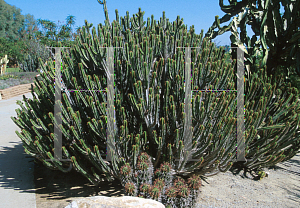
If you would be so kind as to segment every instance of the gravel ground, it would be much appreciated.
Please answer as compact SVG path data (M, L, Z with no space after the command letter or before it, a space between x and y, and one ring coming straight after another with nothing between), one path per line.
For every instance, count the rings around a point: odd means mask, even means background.
M261 180L253 180L254 176L249 173L246 174L247 177L244 176L244 172L243 170L238 173L232 173L235 171L228 171L225 173L220 173L214 176L208 177L206 181L202 181L202 184L195 208L222 207L239 207L243 208L248 207L256 207L289 208L296 208L300 207L300 152L298 152L296 156L285 162L275 165L273 169L266 168L265 171L269 173L269 175Z

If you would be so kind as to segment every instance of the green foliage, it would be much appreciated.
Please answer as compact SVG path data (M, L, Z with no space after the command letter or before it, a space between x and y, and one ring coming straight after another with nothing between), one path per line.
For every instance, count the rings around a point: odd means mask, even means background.
M29 14L27 14L24 16L25 18L24 22L20 30L21 31L20 38L22 40L31 39L36 37L35 34L38 30L38 26L37 22L33 16Z
M37 58L41 58L44 64L48 58L52 56L50 52L45 46L53 47L57 47L60 43L62 46L69 47L74 44L71 38L73 34L71 34L71 26L74 25L74 16L70 15L67 18L67 24L60 27L60 30L54 22L47 20L38 19L37 24L42 26L44 30L44 34L40 31L35 30L33 34L29 33L29 35L25 35L25 41L26 49L21 51L24 55L24 59L20 62L20 66L23 71L35 71L41 67Z
M21 15L21 11L20 9L15 7L8 4L3 0L0 0L0 38L6 38L15 41L20 37L20 29L22 26L24 21L24 17L25 16Z
M17 134L23 142L25 152L43 162L46 167L67 172L73 168L85 176L92 183L96 185L103 180L119 180L128 194L165 201L174 205L190 206L191 197L195 197L195 192L190 195L192 187L199 188L198 176L208 176L227 171L233 164L252 170L270 166L293 157L299 149L300 140L298 131L300 107L296 90L285 84L281 78L277 78L275 84L271 83L272 77L267 77L264 65L257 73L247 74L245 85L245 140L246 162L235 162L237 104L235 91L212 92L200 91L206 89L233 89L237 80L234 71L236 60L232 60L222 47L218 48L201 34L196 35L193 25L188 32L187 27L179 16L172 24L165 16L165 11L159 22L155 21L153 15L144 22L142 9L130 19L128 14L120 19L116 9L116 20L110 23L105 1L97 1L103 5L106 18L105 25L99 24L97 29L86 21L69 53L62 51L62 75L63 87L74 91L62 92L62 123L59 127L54 113L55 93L54 85L55 73L54 65L50 58L45 68L40 58L42 70L41 79L35 81L36 86L32 91L33 99L23 98L24 103L17 101L21 108L17 110L17 118L11 118L21 129ZM111 132L106 111L111 106L107 100L106 87L114 76L115 137L108 142L106 128ZM176 47L197 47L191 49L191 87L194 91L189 99L191 103L185 103L185 49ZM72 162L54 160L54 142L58 137L53 133L55 125L62 132L62 146L63 158L69 158ZM114 49L113 63L115 75L109 78L108 63L107 59L109 51L106 47L123 47ZM185 125L186 104L191 106L192 129L188 129ZM184 137L187 130L192 132L192 142L188 145ZM110 143L111 161L105 161L107 143ZM187 155L186 146L192 146L192 151ZM176 201L170 199L176 195ZM187 160L190 155L193 160ZM188 179L188 186L184 179Z
M265 167L269 167L279 162L288 160L294 156L300 148L299 133L298 129L299 121L299 100L297 88L292 88L290 84L286 85L282 76L275 79L276 82L273 86L271 83L272 77L267 77L264 67L259 73L255 73L246 83L245 88L245 128L246 162L242 164L238 163L235 165L240 165L245 168L252 170L258 170Z
M72 33L72 27L75 23L75 17L71 15L68 15L66 19L66 24L60 26L53 22L54 21L38 19L37 22L38 25L42 26L42 31L38 31L36 34L36 38L40 40L42 44L53 47L57 47L60 43L63 46L67 47L71 47L74 43L74 39L77 35L74 33Z
M177 33L186 35L186 29L178 17L173 30L170 24L160 23L161 30L152 19L144 30L140 29L140 34L149 32L162 34L160 38L150 34L148 39L128 36L129 30L125 27L129 25L123 23L125 38L125 56L118 55L115 60L117 69L116 76L118 110L117 115L117 125L123 129L116 138L128 138L127 132L132 132L130 138L120 149L134 145L137 153L131 156L131 152L124 151L122 156L128 159L149 147L148 151L152 157L156 158L155 167L168 158L169 162L183 157L183 122L184 82L184 58L182 49L175 50L175 41L179 47L186 46L187 43L169 37L172 42L161 45L166 36ZM97 47L97 37L93 28L93 39L89 33L88 22L81 32L81 42L77 37L77 44L72 52L73 60L66 57L65 62L69 64L69 68L74 67L74 70L63 70L63 77L74 77L71 82L66 80L67 89L88 89L95 90L107 85L103 79L105 67L101 60L107 54L105 50L98 50L103 46L108 45L110 40L102 41ZM192 50L192 61L195 71L192 89L204 89L215 83L211 88L216 89L232 89L234 83L226 84L227 79L232 80L233 72L224 62L224 55L222 49L215 49L213 44L201 39L201 35L195 35L192 28L190 35L198 39L187 39L194 48L199 45L200 49ZM232 164L228 162L233 156L230 152L234 150L234 144L225 138L230 137L234 140L231 124L234 120L234 115L220 110L227 105L234 106L234 96L232 92L230 97L227 93L228 103L223 103L217 106L216 111L231 118L221 124L222 128L215 130L220 137L224 139L220 142L219 138L213 138L212 129L208 128L205 132L215 144L210 150L200 149L198 153L200 155L197 159L205 160L211 156L204 156L206 150L225 160L220 164L222 172ZM208 120L214 113L202 107L200 113L200 97L207 97L211 102L216 99L216 92L211 97L199 91L193 95L193 104L194 126L201 126L204 120ZM93 120L87 120L81 121L87 123L91 129L90 135L95 134L95 138L104 131L96 132L102 129L106 126L97 127ZM177 172L183 174L191 171L195 168L196 162L190 162L185 170L182 160L177 166ZM213 169L219 169L214 163L205 163L203 167L199 168L198 174L202 174ZM137 61L142 62L132 55L139 52L143 60L151 59L146 63L133 66ZM226 152L218 154L225 141L232 144ZM103 102L101 93L93 92L95 101L99 100L99 104ZM195 137L200 139L205 127L195 130ZM87 43L92 44L88 46L88 55L80 53ZM81 92L75 92L71 97L75 102L76 96L86 96ZM101 29L101 23L98 34L100 40L107 26ZM142 12L140 11L135 21L142 23ZM140 49L133 45L134 41L142 44ZM156 51L148 53L147 45ZM91 115L87 117L105 119L98 116ZM122 113L122 106L126 107L126 114ZM170 32L162 33L162 27ZM168 63L168 72L163 70ZM149 86L149 95L145 95ZM166 125L166 120L173 125ZM133 141L136 136L139 142ZM118 26L118 21L112 24ZM223 127L226 133L221 133ZM97 48L90 48L93 44ZM129 125L125 131L127 121ZM213 103L214 108L218 103ZM115 40L118 37L110 37ZM206 147L211 145L207 142ZM160 51L164 53L161 57ZM147 103L140 103L147 100ZM154 61L154 66L150 64ZM147 111L149 116L145 116ZM165 47L167 51L163 52ZM93 75L95 83L92 79Z
M8 73L16 73L21 72L19 68L7 68L6 71Z
M40 47L33 46L33 42L53 47L57 46L60 40L63 46L69 47L73 44L73 40L76 35L71 32L71 28L75 23L75 17L69 14L66 20L66 25L62 25L59 30L55 23L48 20L40 20L36 21L32 15L28 14L24 16L20 14L20 9L5 3L3 0L0 0L0 57L3 57L7 53L10 61L10 66L19 65L19 63L24 71L36 71L38 64L38 60L37 58L40 54ZM43 27L44 33L38 30L39 23ZM41 55L43 61L45 56ZM50 58L49 54L46 58Z
M67 22L66 25L62 25L59 30L56 24L48 20L40 20L36 21L33 16L28 14L24 16L20 14L20 9L10 5L1 0L0 3L0 58L6 54L8 55L10 62L10 66L19 65L23 71L35 71L39 68L38 57L40 57L44 60L50 57L48 49L44 50L41 46L51 46L53 47L58 46L58 42L61 41L62 45L69 47L74 44L73 40L76 35L71 32L71 27L75 24L75 20L74 16L70 15L66 18ZM39 23L43 27L44 33L38 30Z
M25 72L30 72L37 71L38 68L40 68L39 60L38 59L40 58L44 64L49 57L51 57L49 50L43 45L39 42L32 39L26 41L26 50L23 50L24 57L23 61L19 63L20 69Z
M250 102L265 104L261 112L257 111L257 115L264 115L256 123L273 126L274 130L265 132L258 131L257 138L250 142L248 147L248 160L256 157L250 154L256 152L256 155L265 154L264 159L249 161L241 165L250 169L257 168L268 167L271 162L275 163L289 159L294 156L299 148L299 135L296 129L298 129L298 116L299 111L298 104L299 88L296 81L300 79L299 44L299 36L300 34L298 20L300 16L299 10L300 6L300 1L283 1L279 0L271 1L251 1L247 0L241 2L229 1L230 5L225 5L220 0L220 7L226 14L220 19L216 15L216 20L206 34L205 37L212 39L225 32L230 30L232 34L230 37L232 47L249 47L244 50L246 70L246 83L247 87L245 93L248 98L245 103L248 102L250 107ZM256 77L257 80L267 80L264 77L272 78L267 82L263 81L264 88L260 89L274 89L269 95L271 99L267 98L262 92L253 97L249 96L251 87L251 77ZM247 36L246 25L250 25L254 33L251 39ZM254 124L257 117L246 111L246 115L248 114ZM221 27L220 24L230 21L233 16L233 20L227 25ZM284 8L284 13L280 14L280 3ZM236 50L232 50L232 57L236 57ZM277 108L285 103L285 108ZM291 88L291 86L298 88L298 90ZM284 136L283 132L290 136ZM268 74L263 74L265 70ZM255 86L259 86L257 81ZM288 111L288 106L292 108ZM284 84L283 79L288 85ZM283 149L289 146L289 148L284 150ZM277 87L277 90L271 86ZM263 67L264 71L260 71ZM271 97L275 95L275 99Z
M14 6L13 7L7 4L6 5L4 1L0 1L1 7L0 5L0 10L4 9L5 11L0 12L0 19L4 22L0 23L0 30L3 29L0 33L0 57L7 53L10 61L9 65L12 66L17 65L24 60L26 56L24 53L28 48L26 46L26 40L33 37L33 33L37 30L37 26L33 17L33 16L28 14L24 16L20 14L20 10Z
M14 66L14 64L17 64L17 59L21 60L23 56L22 52L21 52L25 47L20 41L14 42L9 40L5 38L0 38L0 57L5 57L3 56L8 55L8 57L9 61L8 66Z
M14 75L4 74L6 75L2 75L0 76L0 80L6 80L12 78L18 78L18 76Z
M288 71L294 70L300 77L300 52L299 47L300 33L299 29L300 7L300 1L288 0L280 0L266 1L258 0L254 1L250 0L244 0L240 2L234 1L229 1L230 5L224 5L222 0L220 0L219 4L222 11L226 13L221 19L217 16L213 24L205 35L208 39L213 39L227 31L231 31L232 35L230 36L232 47L241 47L245 46L249 49L244 49L248 73L258 72L260 68L256 68L254 62L255 64L259 51L263 55L262 64L267 66L267 76L273 75L274 78L283 71L285 76L289 77ZM250 25L254 34L251 38L247 36L246 25ZM233 16L232 21L227 25L221 27L220 24L230 21ZM280 13L281 4L284 8L284 14ZM236 56L234 50L232 54L234 58ZM239 27L240 32L237 31Z
M276 77L281 76L284 78L286 83L291 83L291 86L297 88L298 92L298 96L300 91L300 77L298 76L294 67L287 68L283 66L279 66L275 72L274 71L274 76ZM254 68L257 69L259 69L263 67L262 63L263 57L263 55L262 50L257 56L255 60L255 64Z

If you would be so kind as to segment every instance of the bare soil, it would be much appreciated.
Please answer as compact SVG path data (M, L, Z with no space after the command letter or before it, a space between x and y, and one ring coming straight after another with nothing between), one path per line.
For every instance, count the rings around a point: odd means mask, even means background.
M68 173L64 173L58 170L51 170L39 163L35 163L34 173L34 177L36 193L36 208L63 208L69 204L73 200L78 199L82 197L86 197L99 195L106 196L124 196L123 190L121 184L114 182L103 182L97 187L91 184L88 179L83 176L79 173L73 170Z
M288 208L296 208L300 207L300 151L298 154L289 160L264 170L269 173L268 177L258 180L256 176L249 173L244 174L244 171L237 171L232 169L224 173L220 173L214 176L208 177L206 181L202 181L202 185L198 199L198 203L195 208L206 207L247 207L251 208L253 207Z
M208 177L203 181L195 208L206 207L270 207L274 208L293 207L300 207L300 151L297 155L288 161L276 165L265 170L270 174L261 180L256 180L254 176L248 173L244 177L244 172L231 169L225 173L220 173L214 176ZM35 164L34 177L36 189L36 202L37 208L62 208L68 205L71 201L79 198L99 195L106 196L125 196L121 184L114 182L102 182L99 187L93 186L85 177L73 170L69 173L63 173L60 171L49 170L41 164Z

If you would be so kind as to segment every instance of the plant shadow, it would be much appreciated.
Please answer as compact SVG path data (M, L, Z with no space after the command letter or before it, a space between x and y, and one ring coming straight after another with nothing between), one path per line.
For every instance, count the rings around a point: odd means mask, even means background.
M300 168L300 160L296 158L299 156L300 156L300 150L294 157L286 161L282 162L276 164L263 169L264 171L273 170L280 170L288 172L286 173L294 174L300 176L300 173L291 170L290 171L288 167L293 166ZM232 174L236 176L239 175L243 178L246 178L255 180L259 180L259 177L254 173L258 170L257 168L250 171L250 170L243 167L243 163L245 162L236 162L229 170ZM241 171L243 171L243 174L241 174Z
M20 190L21 193L35 193L34 186L32 179L33 169L34 167L32 163L33 161L32 157L28 156L24 151L23 145L18 142L8 142L14 147L10 147L4 146L0 147L0 174L1 188L8 189ZM6 200L11 200L10 197L7 197Z
M64 173L59 170L53 170L49 169L43 165L40 161L36 160L35 159L34 178L36 193L36 197L37 207L63 207L68 205L68 203L77 198L83 197L87 197L99 195L103 196L112 197L125 196L124 191L122 185L117 181L108 182L106 181L102 182L97 186L93 185L89 180L79 173L72 169L69 173Z

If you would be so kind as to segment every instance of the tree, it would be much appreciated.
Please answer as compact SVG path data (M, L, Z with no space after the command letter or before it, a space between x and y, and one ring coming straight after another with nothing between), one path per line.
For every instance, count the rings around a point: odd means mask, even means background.
M17 64L23 60L24 60L26 49L27 51L27 45L24 40L12 41L6 38L2 37L0 39L0 57L3 57L4 55L8 55L10 62L9 60L8 66L11 67L15 65L19 65Z
M55 55L54 54L50 55L49 53L49 49L46 49L45 46L54 47L60 44L65 47L71 47L74 43L71 37L77 37L71 32L71 28L75 23L74 16L70 15L66 19L67 23L64 25L55 24L53 21L40 19L37 20L37 25L42 26L42 31L37 31L36 29L31 33L27 32L24 40L26 47L26 52L25 57L26 57L22 63L20 61L23 70L28 71L34 71L40 67L38 59L40 56L44 63L48 57Z
M36 21L32 15L28 14L24 16L19 13L22 11L14 6L7 5L3 0L0 0L0 37L2 37L0 47L1 51L0 55L8 55L10 60L9 65L20 64L24 69L24 66L30 66L25 69L30 71L35 70L39 67L39 63L37 57L41 56L44 61L45 58L48 50L43 47L46 46L57 46L59 41L61 41L63 46L72 46L72 37L71 28L75 23L75 17L71 15L67 16L67 24L58 29L57 25L49 20L43 20L39 19ZM38 30L38 25L41 25L43 31ZM28 68L33 67L32 70Z
M36 21L32 15L28 14L24 16L20 14L20 9L5 3L3 0L0 0L0 37L2 37L1 44L0 49L1 47L1 54L8 54L10 60L9 65L12 66L24 60L26 49L27 51L26 41L32 39L30 38L35 38L35 34L38 29Z
M34 17L35 16L29 15L31 14L26 14L25 16L25 20L22 28L21 29L21 35L20 39L24 39L24 41L26 36L26 39L36 38L36 33L38 30L38 26L37 22Z
M66 24L70 29L72 32L72 26L75 25L75 16L71 15L69 15L68 17L67 15L66 22L67 20ZM72 33L72 40L75 40L74 33Z
M53 47L58 45L58 42L61 42L63 46L67 47L71 46L73 41L73 37L75 37L74 33L72 33L71 26L75 24L74 17L75 16L69 15L66 20L68 22L64 25L60 26L49 20L46 20L38 19L38 24L42 27L42 31L38 32L38 36L41 41L44 45L51 46Z
M5 0L0 0L0 37L2 37L15 41L19 39L20 35L20 28L22 28L24 20L24 16L22 14L21 16L21 11L20 9L10 5L5 2L3 1Z

